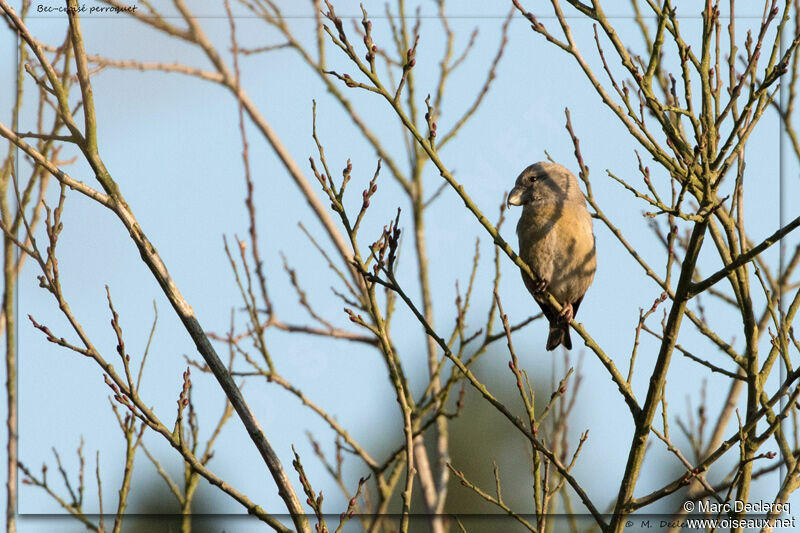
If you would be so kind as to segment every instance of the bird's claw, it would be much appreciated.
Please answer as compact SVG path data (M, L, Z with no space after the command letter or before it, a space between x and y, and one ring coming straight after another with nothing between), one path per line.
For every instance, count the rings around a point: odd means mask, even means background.
M545 279L541 279L537 281L536 281L534 285L534 293L537 294L543 294L546 290L549 284L549 281Z
M571 303L568 303L563 306L561 311L559 314L559 318L565 323L571 322L574 317L574 312L573 307Z

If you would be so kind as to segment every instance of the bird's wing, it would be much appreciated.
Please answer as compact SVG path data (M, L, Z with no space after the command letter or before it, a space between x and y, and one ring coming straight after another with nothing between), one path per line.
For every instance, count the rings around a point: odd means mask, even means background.
M577 313L578 309L584 297L584 296L579 297L576 301L572 303L573 311L573 320Z
M541 295L534 293L533 297L541 309L548 321L552 323L558 320L558 313L549 302L548 300Z

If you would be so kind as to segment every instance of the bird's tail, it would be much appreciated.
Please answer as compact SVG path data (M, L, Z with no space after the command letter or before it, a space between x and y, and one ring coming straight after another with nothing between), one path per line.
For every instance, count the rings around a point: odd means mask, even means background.
M562 323L558 321L550 322L550 327L546 347L547 351L551 351L563 344L566 349L571 350L572 346L569 328L569 323Z

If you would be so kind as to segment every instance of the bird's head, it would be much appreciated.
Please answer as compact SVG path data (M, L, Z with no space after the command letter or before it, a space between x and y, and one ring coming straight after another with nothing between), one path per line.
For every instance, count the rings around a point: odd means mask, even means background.
M582 201L583 197L575 177L569 170L559 164L542 161L534 164L526 168L518 177L513 188L509 193L507 201L508 205L523 206L536 203L555 202L561 202L571 199Z

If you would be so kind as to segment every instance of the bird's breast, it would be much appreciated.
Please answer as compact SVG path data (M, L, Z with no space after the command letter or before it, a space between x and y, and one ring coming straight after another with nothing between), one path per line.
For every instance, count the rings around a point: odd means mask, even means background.
M582 296L592 282L596 266L595 246L591 218L585 206L577 202L561 202L539 205L530 205L525 207L517 227L521 256L537 273L548 281L548 290L562 303L573 302Z

